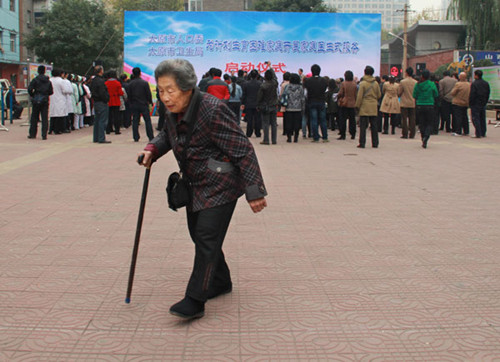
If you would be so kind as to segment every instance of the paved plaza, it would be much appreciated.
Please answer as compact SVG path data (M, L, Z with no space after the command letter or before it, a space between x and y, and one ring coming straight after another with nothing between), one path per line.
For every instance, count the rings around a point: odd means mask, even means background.
M259 145L259 139L252 138L268 190L268 209L254 215L243 197L239 202L224 245L234 284L233 292L207 302L205 317L187 323L167 313L170 306L182 298L195 252L188 234L184 211L174 212L167 208L165 193L166 178L177 166L170 154L153 165L131 304L124 303L144 173L135 162L137 152L144 147L145 131L141 125L141 142L133 143L131 129L107 136L113 144L93 144L91 127L42 140L27 140L28 128L21 125L26 119L5 125L11 130L0 135L0 361L443 361L500 361L500 129L489 125L487 138L455 137L445 133L431 137L428 148L422 150L419 139L403 140L397 135L381 135L379 149L371 149L369 135L366 149L356 149L357 140L336 141L336 132L330 133L331 142L315 144L301 138L298 144L286 143L280 132L277 145Z

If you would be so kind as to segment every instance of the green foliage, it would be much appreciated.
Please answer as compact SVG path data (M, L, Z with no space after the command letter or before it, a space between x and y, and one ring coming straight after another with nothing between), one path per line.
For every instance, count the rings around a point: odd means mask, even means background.
M254 5L254 10L259 11L291 12L336 12L336 9L330 7L324 4L322 0L257 0Z
M93 60L98 59L102 60L106 68L118 67L120 63L119 58L123 45L122 35L117 31L117 17L109 16L100 2L83 0L61 0L54 3L52 7L44 16L42 23L34 28L32 33L26 37L25 44L29 50L33 50L42 62L51 63L70 72L84 75L92 65Z
M448 18L453 19L463 19L468 25L468 33L473 41L473 49L481 50L496 49L500 48L500 42L498 36L500 29L500 2L497 0L452 0L448 9Z
M443 78L443 74L449 67L451 63L447 63L442 65L435 70L434 75L439 78Z
M488 59L483 59L474 62L473 67L477 68L478 67L487 67L496 65L490 60Z

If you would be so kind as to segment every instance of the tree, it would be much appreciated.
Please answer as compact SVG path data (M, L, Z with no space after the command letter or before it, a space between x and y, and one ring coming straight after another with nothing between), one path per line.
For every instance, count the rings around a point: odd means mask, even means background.
M476 49L496 49L500 47L498 35L500 31L500 2L497 0L451 0L447 15L449 19L462 19L467 23L468 29L469 43Z
M184 9L184 0L110 0L110 4L116 15L119 21L119 27L123 32L123 21L124 17L123 15L124 11L180 11Z
M61 0L54 3L52 7L44 16L41 24L35 27L32 33L26 37L25 44L29 50L33 50L42 62L53 63L55 67L59 67L71 72L83 75L91 69L92 62L97 59L101 60L106 68L120 66L119 58L123 45L122 35L118 32L117 23L117 18L108 14L102 4L98 2L83 0Z
M324 4L322 0L257 0L254 5L254 10L259 11L265 11L288 12L336 12L336 9L328 6Z
M180 11L184 9L183 3L184 4L183 0L110 0L111 5L114 9L122 12L126 10L127 11Z

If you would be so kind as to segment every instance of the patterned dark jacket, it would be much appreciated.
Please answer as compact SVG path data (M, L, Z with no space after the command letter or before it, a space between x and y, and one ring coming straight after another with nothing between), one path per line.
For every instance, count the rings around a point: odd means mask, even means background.
M177 120L179 115L168 112L163 130L147 145L145 149L153 152L153 159L157 159L172 149L178 162L179 162L187 134L185 131L190 124L194 122L194 127L187 151L184 174L190 181L193 193L192 204L188 206L188 210L193 212L225 204L235 200L245 193L248 201L261 198L267 195L255 152L250 142L234 119L234 115L224 103L213 96L202 92L195 88L188 109L179 122ZM195 110L197 101L200 97L199 107Z

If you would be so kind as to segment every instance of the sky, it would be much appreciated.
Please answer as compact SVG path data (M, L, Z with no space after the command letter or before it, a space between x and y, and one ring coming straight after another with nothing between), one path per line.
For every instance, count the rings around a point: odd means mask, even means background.
M410 5L412 10L414 10L418 12L420 12L424 9L430 8L439 9L443 8L443 6L442 1L438 0L410 0ZM448 3L448 1L445 2Z

